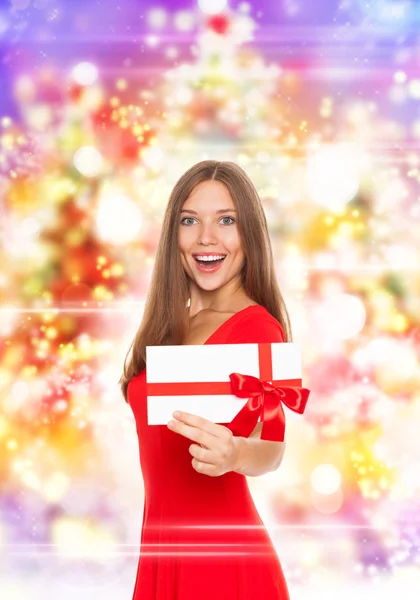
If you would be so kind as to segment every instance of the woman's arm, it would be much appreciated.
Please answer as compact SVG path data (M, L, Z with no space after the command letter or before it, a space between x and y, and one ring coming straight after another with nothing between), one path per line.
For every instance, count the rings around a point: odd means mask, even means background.
M285 450L285 442L280 442L261 440L262 422L258 422L252 433L247 437L238 437L239 457L234 471L247 476L258 476L278 469L282 461ZM248 313L238 322L229 337L229 343L279 343L284 342L285 338L283 330L279 322L270 316L264 316Z
M259 422L254 430L248 438L238 436L239 449L237 465L232 471L248 476L258 476L278 469L282 461L285 450L285 441L281 442L275 442L260 439L260 435L263 424Z

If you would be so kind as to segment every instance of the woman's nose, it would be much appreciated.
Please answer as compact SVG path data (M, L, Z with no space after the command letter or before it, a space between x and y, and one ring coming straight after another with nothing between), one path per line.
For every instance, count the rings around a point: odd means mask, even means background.
M210 242L217 241L217 237L216 232L212 224L203 224L200 228L198 232L199 238L202 242L206 243Z

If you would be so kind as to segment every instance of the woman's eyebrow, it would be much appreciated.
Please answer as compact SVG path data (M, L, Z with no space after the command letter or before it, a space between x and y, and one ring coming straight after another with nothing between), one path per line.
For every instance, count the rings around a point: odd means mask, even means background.
M236 209L232 208L227 208L229 209L223 209L216 211L216 214L219 214L229 212L236 212ZM183 209L179 212L184 213L182 212L187 212L193 214L197 214L197 212L192 210L184 209Z

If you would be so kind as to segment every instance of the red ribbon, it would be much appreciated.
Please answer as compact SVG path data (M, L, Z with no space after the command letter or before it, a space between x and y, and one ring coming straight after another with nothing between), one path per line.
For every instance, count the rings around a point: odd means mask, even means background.
M238 397L250 398L230 423L231 427L246 438L252 432L261 413L263 425L260 439L275 441L284 441L285 425L285 417L282 402L295 412L303 415L310 392L307 388L301 388L302 379L278 380L272 381L272 359L271 344L267 343L258 344L259 378L234 372L229 375L230 382L198 382L164 383L147 383L147 396L176 395L212 395L233 394Z
M229 375L232 386L232 391L236 396L249 399L247 403L231 422L233 429L241 431L249 431L248 435L252 432L258 420L261 413L263 424L260 439L275 441L284 441L285 425L285 415L282 405L282 401L292 410L298 413L303 414L310 393L308 389L296 386L284 386L284 381L265 381L249 375L243 375L235 372ZM255 417L250 420L250 416ZM249 432L250 424L252 428Z

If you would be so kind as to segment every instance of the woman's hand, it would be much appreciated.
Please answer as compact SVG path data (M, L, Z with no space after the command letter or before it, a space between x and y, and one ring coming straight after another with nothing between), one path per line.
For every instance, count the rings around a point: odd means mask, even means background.
M234 436L230 430L222 425L216 424L204 418L186 412L174 413L177 420L168 422L168 428L177 433L196 442L189 447L189 452L193 456L192 465L197 472L214 477L222 475L235 469L239 462L241 438Z

